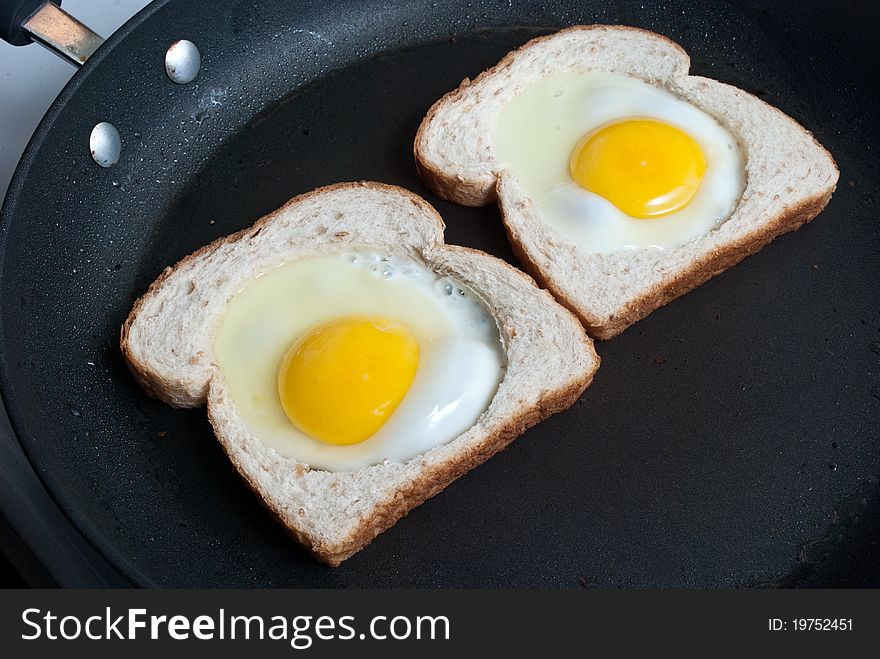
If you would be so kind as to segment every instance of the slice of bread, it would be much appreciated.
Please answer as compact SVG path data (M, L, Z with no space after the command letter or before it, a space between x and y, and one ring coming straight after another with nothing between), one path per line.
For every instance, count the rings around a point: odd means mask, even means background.
M631 324L760 249L779 234L797 229L817 215L828 203L839 175L832 157L804 128L776 109L744 91L710 79L688 75L689 59L683 49L667 38L635 27L576 26L532 41L507 55L499 64L444 96L429 110L416 136L414 150L417 166L424 183L440 197L469 206L483 206L497 200L514 252L535 279L578 315L593 338L611 339ZM635 77L669 91L714 117L738 140L746 159L746 188L732 216L718 228L677 248L659 251L645 249L598 254L568 241L541 219L541 211L523 191L514 172L497 159L492 137L496 118L515 96L539 79L560 71L602 71Z
M398 187L365 182L337 184L294 198L250 228L209 244L165 271L135 304L121 331L121 349L135 377L149 393L176 407L208 406L208 414L217 437L236 469L293 537L320 560L336 567L413 508L501 449L530 426L574 403L591 381L600 361L578 320L524 274L500 260L476 250L443 244L444 223L434 209L420 197ZM475 425L451 441L402 464L389 463L349 472L322 471L280 454L247 431L228 392L226 382L212 359L214 339L229 299L254 278L282 264L319 254L341 251L350 246L380 246L416 258L435 271L454 277L481 297L497 321L505 345L507 368L494 398Z

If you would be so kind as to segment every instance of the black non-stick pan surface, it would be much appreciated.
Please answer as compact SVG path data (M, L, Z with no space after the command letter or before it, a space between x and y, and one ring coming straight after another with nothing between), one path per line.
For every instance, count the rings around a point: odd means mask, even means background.
M880 442L880 224L878 220L878 8L871 3L659 2L219 2L157 1L124 27L77 74L47 114L19 167L3 210L0 249L0 360L3 394L19 440L48 490L85 537L133 584L168 586L439 587L610 587L855 585L880 584ZM691 54L694 72L737 85L777 106L809 128L834 156L842 172L838 189L822 216L598 347L603 364L581 402L530 430L501 453L413 512L337 570L321 566L291 541L241 482L213 437L204 410L174 410L144 394L127 372L118 348L118 330L133 302L164 267L219 236L238 230L297 194L336 181L370 179L403 185L433 202L448 223L447 240L513 260L495 208L460 208L431 196L417 178L410 149L419 121L434 99L528 40L572 23L635 24L671 37ZM195 41L204 63L196 82L176 86L163 73L164 49L179 37ZM102 170L86 150L92 125L111 121L122 134L123 155L117 166Z

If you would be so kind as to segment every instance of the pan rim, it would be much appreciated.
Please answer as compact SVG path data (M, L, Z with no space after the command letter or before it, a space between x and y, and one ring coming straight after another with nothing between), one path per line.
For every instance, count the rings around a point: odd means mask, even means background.
M0 210L0 286L4 285L10 219L14 213L18 196L28 180L36 155L56 125L59 114L85 83L93 72L116 49L119 44L172 0L154 0L134 15L107 38L99 48L67 82L41 119L16 166ZM0 308L0 403L6 412L13 435L11 439L21 452L49 499L77 533L96 553L133 585L143 587L159 587L157 583L147 577L128 560L115 551L110 543L98 543L92 535L93 530L84 524L77 514L62 503L58 487L47 474L36 468L27 449L21 439L24 424L23 416L18 408L16 394L10 380L9 359L3 312Z

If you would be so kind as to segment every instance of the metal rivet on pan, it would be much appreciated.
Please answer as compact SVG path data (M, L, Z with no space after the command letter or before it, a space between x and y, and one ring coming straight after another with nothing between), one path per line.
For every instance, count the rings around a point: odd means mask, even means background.
M121 138L119 133L113 125L107 122L100 122L92 129L89 141L90 151L92 156L96 163L105 168L115 165L119 160L121 153Z
M185 84L194 80L197 76L200 69L201 59L199 51L193 42L186 40L178 40L171 44L165 55L165 65L166 73L173 82L180 84Z

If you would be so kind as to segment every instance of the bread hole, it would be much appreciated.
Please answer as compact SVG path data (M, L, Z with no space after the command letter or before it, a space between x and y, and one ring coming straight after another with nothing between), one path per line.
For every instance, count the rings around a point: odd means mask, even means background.
M322 225L316 229L316 234L320 236L320 235L324 235L328 232L328 228L326 226Z
M344 238L350 236L349 232L345 231L339 231L334 234L336 238Z
M195 292L196 288L196 282L194 281L190 281L189 284L186 295L190 295Z
M336 212L335 215L335 219L337 220L341 220L344 218L344 214L341 212Z
M249 237L252 239L256 238L261 232L263 227L259 227L252 232Z

